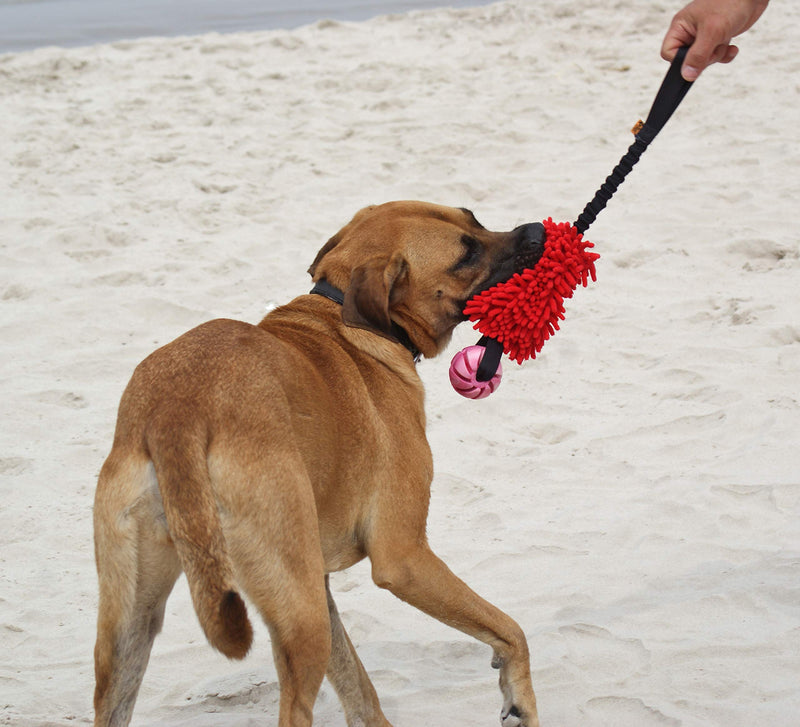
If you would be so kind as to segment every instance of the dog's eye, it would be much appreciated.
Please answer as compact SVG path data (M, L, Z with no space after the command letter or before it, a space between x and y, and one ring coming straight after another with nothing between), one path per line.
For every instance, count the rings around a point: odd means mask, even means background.
M459 268L468 266L477 262L481 255L481 244L474 238L464 234L461 239L461 243L465 248L465 252L455 267Z

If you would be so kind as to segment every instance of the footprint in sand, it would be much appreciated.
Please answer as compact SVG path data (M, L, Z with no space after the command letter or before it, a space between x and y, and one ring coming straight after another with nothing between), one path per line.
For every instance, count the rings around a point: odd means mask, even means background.
M33 462L29 459L18 457L8 457L4 458L0 458L0 475L7 476L18 476L23 474L31 469Z
M762 272L771 270L777 267L785 260L796 260L800 255L800 250L795 246L786 245L773 240L761 238L746 238L735 241L727 246L727 252L740 255L747 259L743 267L747 271Z
M591 699L586 703L584 711L589 716L602 720L601 724L615 724L646 725L650 727L675 726L682 725L681 721L667 716L658 710L645 704L641 699L616 696L606 696Z

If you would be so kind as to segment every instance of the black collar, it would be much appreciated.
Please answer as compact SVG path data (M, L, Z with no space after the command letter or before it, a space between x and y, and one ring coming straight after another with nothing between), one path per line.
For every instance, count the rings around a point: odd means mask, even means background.
M340 305L344 303L344 293L339 289L329 283L325 280L321 280L315 284L310 293L320 295L327 298ZM392 334L397 340L401 344L411 352L415 364L420 360L422 354L416 347L411 340L406 330L401 327L396 323L392 322Z

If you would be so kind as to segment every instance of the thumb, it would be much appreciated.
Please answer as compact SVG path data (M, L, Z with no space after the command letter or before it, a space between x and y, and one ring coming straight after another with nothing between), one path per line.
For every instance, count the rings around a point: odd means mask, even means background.
M684 62L681 68L681 75L686 81L691 82L695 81L706 67L707 66L697 62L692 63L687 54L687 58Z

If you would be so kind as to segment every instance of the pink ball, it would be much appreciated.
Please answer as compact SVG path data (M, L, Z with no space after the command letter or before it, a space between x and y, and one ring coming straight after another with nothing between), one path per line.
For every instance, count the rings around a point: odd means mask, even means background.
M502 369L500 365L493 377L487 381L478 381L476 377L477 371L486 349L482 346L473 345L463 349L454 356L449 369L449 377L452 385L457 392L466 398L475 399L485 398L494 392L500 383L502 375Z

